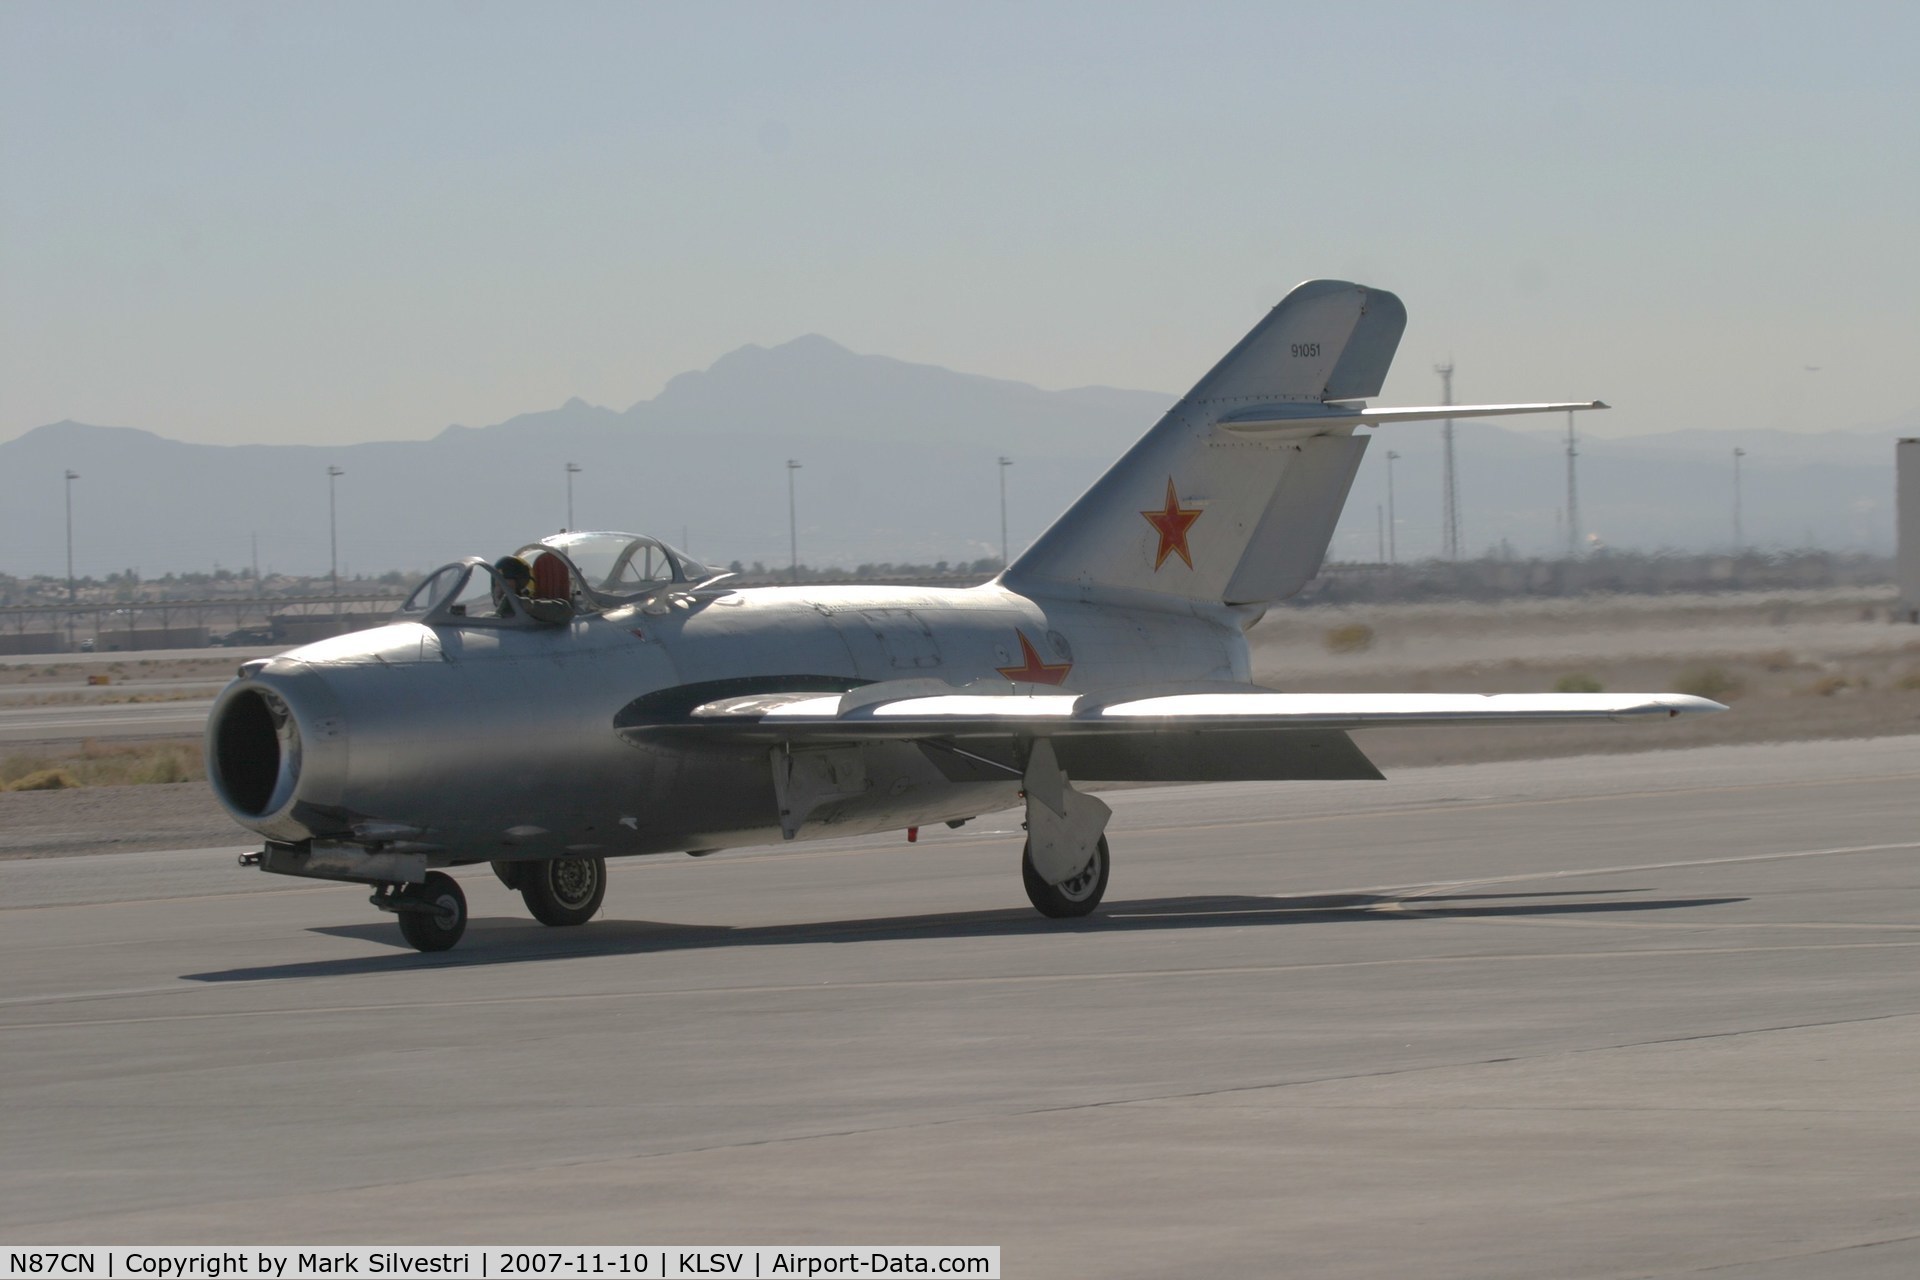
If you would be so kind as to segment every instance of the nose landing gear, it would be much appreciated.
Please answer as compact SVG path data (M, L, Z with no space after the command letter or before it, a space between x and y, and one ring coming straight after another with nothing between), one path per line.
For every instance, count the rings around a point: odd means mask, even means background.
M412 947L423 952L447 951L459 942L467 925L468 909L464 893L456 880L442 872L428 872L420 885L383 885L369 898L372 904L382 910L397 914L401 934Z

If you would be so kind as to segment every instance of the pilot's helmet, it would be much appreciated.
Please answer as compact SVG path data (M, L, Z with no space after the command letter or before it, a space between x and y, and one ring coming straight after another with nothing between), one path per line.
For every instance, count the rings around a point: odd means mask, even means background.
M502 557L494 563L494 569L516 590L523 589L532 582L532 569L525 560L514 554Z

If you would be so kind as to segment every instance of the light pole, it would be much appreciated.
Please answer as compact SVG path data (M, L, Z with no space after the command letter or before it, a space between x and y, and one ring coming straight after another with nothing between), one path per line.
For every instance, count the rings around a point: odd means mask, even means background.
M567 462L565 466L567 499L567 530L571 532L574 528L573 477L581 472L582 468L574 462Z
M335 495L336 481L345 472L334 465L328 465L327 472L329 483L330 550L330 574L332 593L336 600L336 613L338 594L337 549L337 521Z
M798 584L797 526L794 472L801 468L801 463L789 458L786 462L789 492L791 581Z
M1013 463L1009 457L999 456L998 461L999 489L1002 542L1002 569L1006 568L1009 562L1009 546L1007 524L1006 471Z
M1389 449L1386 456L1387 463L1387 562L1391 566L1397 563L1397 557L1395 513L1395 497L1393 463L1402 455Z
M66 508L66 540L68 597L70 607L76 602L76 592L73 562L72 505L72 482L80 477L78 472L68 469L64 473L65 478Z
M70 611L67 618L68 644L69 652L73 647L74 616L71 611L76 602L76 589L73 562L72 507L72 482L80 477L78 473L67 468L64 472L66 501L66 543L68 599Z
M1733 478L1734 482L1733 503L1733 552L1736 557L1741 555L1744 541L1742 526L1741 462L1747 451L1740 447L1734 447L1733 452Z
M1454 436L1454 420L1449 418L1443 421L1443 547L1446 558L1451 561L1459 558L1460 525L1457 501ZM1454 364L1450 361L1433 366L1443 383L1443 405L1452 406L1451 380L1454 370Z
M1567 414L1567 440L1566 447L1567 469L1568 554L1570 560L1578 558L1580 551L1579 512L1576 473L1577 448L1573 413L1570 409Z

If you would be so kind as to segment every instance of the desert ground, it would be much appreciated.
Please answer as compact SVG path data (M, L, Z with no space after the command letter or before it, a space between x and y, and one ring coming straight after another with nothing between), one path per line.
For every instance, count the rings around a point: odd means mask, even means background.
M1614 597L1473 604L1454 603L1275 610L1252 631L1254 676L1262 684L1290 691L1428 692L1671 691L1700 694L1729 704L1731 712L1670 723L1528 728L1405 729L1356 733L1356 739L1383 768L1729 744L1867 738L1920 732L1920 628L1888 621L1893 589L1755 595Z

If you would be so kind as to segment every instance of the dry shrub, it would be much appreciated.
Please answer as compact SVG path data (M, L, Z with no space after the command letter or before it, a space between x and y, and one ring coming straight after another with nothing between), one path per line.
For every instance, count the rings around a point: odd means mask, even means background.
M0 761L0 790L57 789L75 787L164 784L197 780L204 777L204 761L197 744L186 741L123 744L86 740L77 750L61 755L19 755ZM27 786L28 779L42 779L35 786ZM58 781L46 781L47 775L57 775Z
M1328 651L1334 653L1352 653L1363 652L1371 648L1375 639L1374 629L1365 624L1354 623L1332 628L1325 633L1323 642Z
M31 695L24 698L12 700L9 705L30 707L69 705L77 705L87 700L84 694L69 689Z
M1895 681L1895 688L1905 691L1920 691L1920 670L1907 672Z
M1790 670L1800 664L1793 654L1786 650L1778 650L1756 655L1754 659L1765 672L1778 673Z
M125 782L131 784L168 784L186 781L198 774L198 770L188 763L183 752L176 748L163 748L135 762L127 771Z
M1670 686L1674 692L1725 702L1738 697L1745 689L1744 681L1736 674L1719 665L1704 665L1683 670Z
M82 784L72 773L62 768L49 768L30 773L7 785L6 790L21 792L58 790L78 787Z
M1558 693L1599 693L1604 691L1604 686L1597 678L1585 673L1569 673L1559 678L1555 683L1552 691Z
M1832 674L1821 678L1799 692L1806 695L1830 697L1866 688L1868 681L1839 674Z

